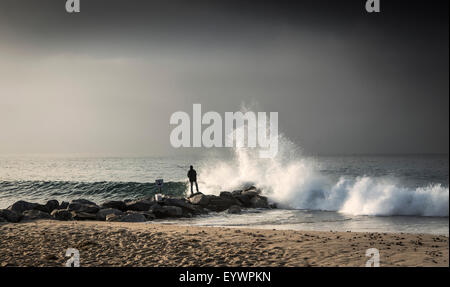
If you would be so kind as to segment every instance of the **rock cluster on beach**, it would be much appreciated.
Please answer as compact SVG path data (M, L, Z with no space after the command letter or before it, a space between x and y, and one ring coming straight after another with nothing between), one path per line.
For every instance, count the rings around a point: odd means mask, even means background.
M260 190L254 187L251 187L245 190L239 190L231 192L224 191L218 196L199 193L192 195L188 198L179 198L165 197L158 201L152 198L146 198L137 200L111 201L107 201L99 205L87 199L77 199L73 200L69 203L64 201L60 203L56 200L49 200L46 204L32 203L21 200L16 202L6 209L0 209L0 222L10 222L14 223L22 221L42 219L69 220L91 220L125 222L140 222L149 221L154 219L192 217L197 215L206 214L211 211L218 212L227 211L231 214L237 214L241 213L242 208L274 208L275 206L270 204L265 196L260 195Z

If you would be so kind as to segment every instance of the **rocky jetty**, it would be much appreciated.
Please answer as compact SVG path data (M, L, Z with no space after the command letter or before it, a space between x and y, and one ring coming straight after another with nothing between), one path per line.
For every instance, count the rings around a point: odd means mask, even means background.
M260 190L254 187L251 187L244 190L238 190L231 192L225 191L221 192L219 196L197 193L187 198L181 198L165 197L157 201L153 198L145 198L137 200L113 201L106 201L99 205L87 199L76 199L69 202L62 202L60 203L56 200L49 200L46 204L32 203L21 200L16 202L6 209L0 209L0 222L17 222L41 219L68 220L90 220L124 222L142 222L166 218L187 218L211 212L221 212L226 211L231 214L240 214L243 208L275 208L275 206L270 204L265 196L262 196Z

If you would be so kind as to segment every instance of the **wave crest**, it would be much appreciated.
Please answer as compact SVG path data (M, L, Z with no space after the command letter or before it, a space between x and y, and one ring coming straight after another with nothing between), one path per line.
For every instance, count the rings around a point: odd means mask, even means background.
M226 162L204 162L201 168L201 186L206 193L216 194L221 190L230 190L239 189L248 184L252 184L262 189L264 194L284 208L335 211L356 215L373 215L382 216L399 215L436 216L449 217L449 188L437 184L421 187L415 189L404 187L390 179L364 176L353 179L341 177L336 183L319 172L315 161L301 156L300 151L292 142L280 136L279 143L279 151L277 157L273 159L260 159L256 149L236 148L233 160Z
M60 181L0 181L0 203L5 207L20 199L41 202L51 199L68 200L81 197L99 202L116 199L120 200L127 199L132 199L152 196L159 191L157 186L153 183L123 182L82 182ZM184 196L186 189L186 182L165 182L163 189L164 194L175 196Z

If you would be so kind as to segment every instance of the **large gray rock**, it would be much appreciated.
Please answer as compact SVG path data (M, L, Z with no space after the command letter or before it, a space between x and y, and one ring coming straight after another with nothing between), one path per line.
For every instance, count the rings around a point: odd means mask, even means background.
M232 196L237 196L241 195L242 191L243 190L236 190L232 192Z
M267 197L263 196L260 195L260 190L250 189L252 190L248 190L242 191L240 195L235 195L234 198L236 198L244 207L257 208L268 208L270 207L268 202Z
M106 201L108 202L104 202L101 206L103 208L110 208L117 209L121 211L126 211L126 206L125 202L121 201Z
M123 212L117 209L111 208L107 208L105 209L101 209L97 212L96 217L97 220L104 221L106 220L107 215L112 214L118 215L122 215L123 213Z
M201 193L197 193L189 197L189 202L192 204L204 206L208 206L207 205L209 202L210 197Z
M4 218L0 216L0 223L7 223L8 221Z
M46 219L50 219L52 218L51 215L45 212L38 210L28 210L23 212L23 216L22 220L31 220Z
M58 209L59 209L59 202L56 200L49 200L45 205L46 208L48 213L51 213L53 210Z
M252 189L248 190L242 191L241 195L247 195L251 197L258 196L260 193L260 191L255 189Z
M16 223L20 221L22 217L22 214L16 212L8 209L0 209L0 217L1 217L12 223Z
M231 192L226 191L222 191L219 196L222 197L227 198L231 198L233 197Z
M219 195L219 196L224 197L231 197L234 195L230 192L228 191L221 191Z
M77 211L72 211L72 218L75 220L96 220L96 214L89 213L85 212Z
M181 217L183 214L182 208L177 206L162 206L158 204L154 204L150 210L156 217L157 218L164 218L177 217Z
M183 216L188 216L204 214L205 210L201 207L197 205L192 204L187 200L183 198L166 198L159 204L166 206L176 206L181 208L183 212Z
M59 202L56 200L49 200L45 205L41 204L34 203L30 203L26 206L30 207L34 207L31 209L27 209L30 210L38 210L46 213L50 213L54 210L59 208Z
M161 205L173 206L186 207L188 208L192 206L185 198L175 198L165 197L167 198L164 198L160 201L157 203Z
M251 199L255 196L257 195L251 193L243 194L241 192L241 194L233 196L236 199L240 202L242 206L247 207L251 207L252 205Z
M193 196L189 199L192 204L199 205L203 207L212 211L216 211L218 212L223 211L227 209L233 205L240 205L241 203L233 197L229 197L210 195L198 194Z
M71 211L70 211L63 209L58 209L53 211L52 210L51 215L52 217L57 220L62 220L64 221L69 220L73 220L72 215Z
M240 206L235 205L231 206L228 210L228 213L231 214L240 214L241 212L241 210Z
M167 215L167 217L181 217L183 214L182 208L177 206L163 206L161 211Z
M67 209L69 205L69 202L64 201L62 202L61 203L58 208L59 209Z
M131 211L129 212L138 213L144 215L144 216L146 219L146 221L150 221L156 219L156 216L150 211Z
M106 221L119 222L144 222L146 221L146 217L144 215L137 212L127 212L121 215L110 214L106 217Z
M222 191L219 196L220 197L224 199L230 200L231 201L236 203L234 204L240 206L242 205L240 201L236 199L232 192L224 191ZM239 193L240 195L240 190Z
M259 195L254 197L250 200L251 204L251 207L256 208L269 208L269 204L267 198L263 196L259 196Z
M141 200L137 200L129 202L126 203L126 210L135 211L147 211L151 208L154 203L152 201L145 199Z
M36 208L40 204L27 202L22 200L21 200L16 202L7 208L8 209L17 213L22 213L27 210L31 210Z
M37 210L47 213L49 213L48 208L46 205L38 204L37 203L33 209L36 210Z
M86 199L74 199L76 200L72 200L71 203L77 203L87 205L97 205L96 203Z
M88 204L73 202L68 205L67 210L94 214L97 213L100 209L101 208L94 204Z
M226 210L232 206L235 205L240 205L239 201L233 198L227 198L215 196L211 196L208 204L205 208L209 209L210 210L220 212Z
M67 208L67 210L72 211L80 210L82 206L82 204L78 203L70 203Z

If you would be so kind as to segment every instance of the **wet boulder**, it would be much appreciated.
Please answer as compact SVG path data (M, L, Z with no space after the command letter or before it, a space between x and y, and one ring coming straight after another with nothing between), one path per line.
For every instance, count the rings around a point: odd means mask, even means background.
M52 217L51 215L46 212L42 212L44 211L33 209L35 210L28 210L23 212L23 216L22 220L30 220L47 219L51 219Z
M176 206L181 208L183 213L183 216L189 216L189 214L194 215L204 214L205 213L204 209L197 205L192 204L187 200L183 198L166 198L159 204L169 206Z
M201 193L196 193L198 194L195 194L190 197L189 198L189 202L192 204L196 205L207 206L209 202L210 197Z
M156 216L150 211L132 211L135 213L139 213L143 215L146 219L146 221L150 221L156 219Z
M71 203L77 203L85 205L98 205L94 202L86 199L74 199L76 200L72 200Z
M162 206L159 204L154 204L150 210L155 216L157 218L165 218L176 217L180 217L183 215L183 211L181 207L175 206Z
M259 195L254 197L250 200L251 206L251 207L256 208L269 208L269 204L267 198L268 197L260 196Z
M261 191L256 189L248 189L250 190L245 190L241 192L241 195L247 195L251 197L253 197L259 195L260 195Z
M72 211L72 218L75 220L96 220L96 214L79 211Z
M171 206L188 207L192 205L193 204L190 204L188 200L184 198L175 198L165 197L167 198L163 198L160 202L159 200L158 204L163 205Z
M59 202L56 200L48 200L45 205L40 204L36 204L34 208L32 209L37 210L47 213L51 213L53 210L58 209L59 209Z
M146 221L146 217L142 214L137 212L127 211L127 212L121 215L110 214L106 216L106 221L117 222L144 222Z
M101 209L97 212L96 217L97 220L104 221L106 220L107 215L113 214L118 215L122 215L123 213L123 212L117 209L111 208L107 208L105 209Z
M51 213L53 210L58 209L59 209L59 202L56 200L49 200L45 205L46 208L48 213Z
M242 206L249 208L269 208L269 205L266 197L259 195L261 194L261 190L253 186L251 186L243 190L232 191L232 196L240 202Z
M232 192L225 191L221 191L219 197L220 197L224 199L227 199L231 201L235 202L235 205L242 206L242 203L234 197Z
M219 195L221 197L230 198L232 197L232 193L228 191L221 191Z
M231 197L231 198L216 196L212 195L209 197L209 201L207 205L208 206L203 206L206 208L213 211L220 212L226 210L232 206L235 205L240 205L241 203L237 200L236 199Z
M51 215L54 219L59 220L65 221L73 219L71 211L63 209L56 209L58 210L53 210L51 213Z
M234 191L233 190L231 194L233 195L231 196L238 196L242 194L242 190L235 190Z
M242 206L247 207L251 207L252 205L251 201L252 199L255 195L250 193L244 194L241 193L241 194L234 196L233 197L240 202Z
M154 203L154 202L147 199L142 199L144 200L139 200L131 201L126 203L126 210L129 211L147 211L151 208Z
M163 206L162 209L163 213L167 214L167 217L181 217L183 213L182 208L177 206Z
M74 202L73 202L68 205L67 210L72 211L88 213L94 214L98 212L100 209L100 207L95 204L89 204Z
M230 207L227 212L230 214L240 214L241 212L241 210L240 206L236 205L234 205Z
M238 200L233 197L224 196L206 195L200 193L193 196L189 198L190 203L195 204L193 205L198 205L209 210L218 212L226 210L233 205L239 205L241 204Z
M101 206L103 208L110 208L117 209L121 211L126 211L126 206L125 202L121 201L106 201L108 202L104 202Z
M71 211L75 211L81 209L82 205L83 204L75 203L71 203L67 206L67 210Z
M7 209L15 212L20 214L27 210L32 210L39 206L39 204L35 203L28 202L21 200L16 202L7 208Z
M69 205L69 202L64 201L62 202L61 203L57 209L67 209Z
M20 221L22 218L22 214L20 213L18 213L12 210L6 209L0 209L0 217L4 218L7 221L12 223L16 223Z

